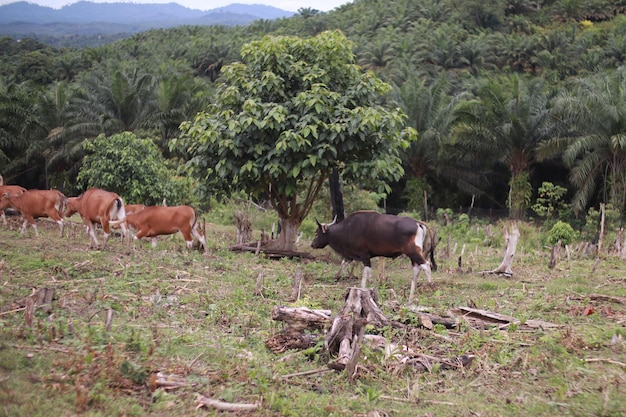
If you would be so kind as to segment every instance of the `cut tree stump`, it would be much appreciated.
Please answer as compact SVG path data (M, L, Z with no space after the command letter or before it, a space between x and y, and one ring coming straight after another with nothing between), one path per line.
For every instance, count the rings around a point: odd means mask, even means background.
M343 370L348 366L353 370L360 351L359 338L362 338L364 326L369 323L381 327L391 323L384 315L376 303L377 297L374 289L352 287L347 289L343 308L334 319L331 328L325 338L326 349L331 355L336 355L337 359L328 364L332 369Z
M503 275L509 277L513 276L512 264L520 234L519 230L515 222L512 222L510 232L505 225L504 228L504 236L507 244L505 254L502 262L499 267L493 270L481 272L481 275L490 274L494 274Z

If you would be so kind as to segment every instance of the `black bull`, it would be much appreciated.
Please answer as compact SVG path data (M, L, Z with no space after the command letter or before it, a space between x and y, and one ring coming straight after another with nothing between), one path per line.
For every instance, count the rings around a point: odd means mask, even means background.
M411 218L377 213L373 211L358 211L350 215L340 223L325 225L318 223L318 229L311 246L320 249L329 246L345 259L351 261L361 261L364 266L362 281L362 287L366 286L367 280L371 275L371 258L379 256L395 258L401 255L405 255L410 258L413 268L413 278L409 300L411 302L420 270L422 269L427 273L428 283L432 282L431 267L436 270L434 255L435 237L428 226ZM425 259L430 256L430 263Z

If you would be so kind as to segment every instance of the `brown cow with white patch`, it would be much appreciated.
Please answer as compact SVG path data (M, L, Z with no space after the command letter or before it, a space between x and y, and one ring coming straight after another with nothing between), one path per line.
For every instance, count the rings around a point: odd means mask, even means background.
M124 237L128 234L125 222L126 214L123 201L119 195L115 193L92 187L77 197L69 197L65 214L69 217L75 213L79 213L84 222L89 227L90 243L91 248L100 246L95 230L95 223L101 224L104 234L104 241L102 247L104 250L110 234L110 225L114 221L119 221Z
M62 238L64 235L64 224L63 211L67 198L58 190L28 190L18 195L7 192L1 195L2 205L7 204L21 212L24 220L21 230L24 234L29 223L35 231L36 236L39 236L37 225L35 219L42 217L48 217L55 221L59 225Z
M204 236L202 236L198 230L198 217L196 212L192 207L185 205L179 206L149 206L142 210L132 213L128 213L126 217L126 221L129 227L138 231L133 239L138 240L144 237L148 237L153 238L160 235L170 235L179 232L183 235L187 248L191 249L193 245L193 239L194 237L201 243L204 250L206 250L206 241ZM110 224L118 224L122 222L117 221ZM156 244L153 239L153 246Z
M26 189L20 186L16 185L0 185L0 197L7 193L13 195L19 195L27 191ZM7 225L6 215L5 214L4 209L11 207L9 200L2 198L0 201L0 215L2 218L3 225Z

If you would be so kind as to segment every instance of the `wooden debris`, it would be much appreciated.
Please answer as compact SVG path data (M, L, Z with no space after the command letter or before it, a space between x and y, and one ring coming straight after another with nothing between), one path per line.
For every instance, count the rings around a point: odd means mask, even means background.
M416 314L417 314L419 323L422 327L430 329L434 328L434 325L442 325L448 329L456 329L459 325L459 320L452 316L442 316L431 313L424 311L419 310L419 307L408 306L409 310Z
M301 267L296 268L296 272L294 280L294 285L292 295L292 301L296 301L300 299L301 292L303 279L303 271Z
M505 328L511 325L516 325L533 329L541 328L545 329L561 327L560 325L554 323L538 320L526 320L523 324L519 319L490 311L467 307L457 307L451 310L451 314L454 314L460 316L468 322L472 328L484 329L496 326L500 328Z
M608 301L620 304L625 304L626 306L626 297L611 296L599 294L593 294L589 295L590 300L604 301Z
M165 390L172 390L189 386L194 384L190 384L185 378L176 375L166 374L162 372L158 372L152 375L148 380L148 385L152 392L156 390L156 389L161 388Z
M112 308L108 308L106 311L105 324L105 328L106 332L110 332L112 325L114 311Z
M246 404L242 403L229 403L218 400L212 399L204 396L200 394L197 394L196 402L196 408L207 407L214 408L220 411L234 412L238 413L243 412L249 412L256 411L260 407L259 403Z
M26 300L25 315L25 323L26 327L32 327L33 323L34 315L35 303L32 297L28 297Z
M292 251L275 249L271 248L269 244L273 241L267 241L267 245L260 241L234 245L229 247L229 250L239 252L251 252L259 254L262 253L269 258L302 258L314 260L314 256L307 252Z
M256 280L255 293L253 293L257 296L262 296L263 284L263 274L264 273L260 272L259 273Z
M275 353L282 353L291 349L305 349L315 345L320 336L319 333L305 332L305 330L319 331L328 327L331 323L330 310L314 310L304 307L295 308L291 307L275 306L272 311L271 315L273 320L280 321L284 323L283 331L267 339L265 343L267 347Z
M321 330L331 324L331 310L313 310L306 307L292 307L276 306L272 309L271 316L273 320L285 322L287 332L298 332L307 329Z

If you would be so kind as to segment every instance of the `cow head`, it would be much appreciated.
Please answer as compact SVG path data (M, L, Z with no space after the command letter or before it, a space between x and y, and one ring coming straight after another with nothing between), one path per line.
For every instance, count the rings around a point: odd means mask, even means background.
M64 215L65 217L69 217L78 212L77 211L75 204L77 197L70 197L66 199L65 204L65 208Z
M321 249L328 245L329 241L328 232L329 228L336 223L337 217L335 216L334 220L329 224L321 224L317 219L316 221L318 228L315 235L314 239L311 245L314 248Z

